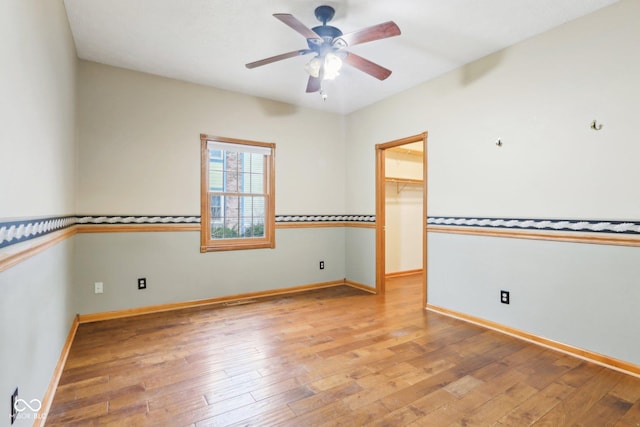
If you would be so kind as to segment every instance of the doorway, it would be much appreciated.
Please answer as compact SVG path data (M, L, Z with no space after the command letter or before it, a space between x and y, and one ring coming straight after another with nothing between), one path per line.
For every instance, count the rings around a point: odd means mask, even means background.
M421 222L419 235L421 239L418 245L420 251L417 272L419 271L422 276L423 289L422 294L423 307L426 307L427 299L427 232L426 228L427 208L427 132L420 134L376 145L376 290L379 294L385 294L385 283L387 275L387 260L388 256L387 233L394 230L388 227L388 220L393 218L387 212L387 189L389 184L393 184L399 193L400 189L417 188L422 189L422 207L419 213ZM421 175L416 175L415 171L408 174L402 174L388 166L388 160L399 153L403 153L415 159L422 159ZM388 237L396 239L397 235Z

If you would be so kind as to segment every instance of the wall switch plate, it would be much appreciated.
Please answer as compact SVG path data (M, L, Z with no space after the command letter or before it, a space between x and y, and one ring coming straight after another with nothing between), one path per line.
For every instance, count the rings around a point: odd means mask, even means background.
M504 304L510 304L510 295L509 291L501 290L500 293L500 302Z
M103 292L103 282L95 282L94 285L94 293L97 294L102 294Z
M320 261L319 264L320 271L321 269L322 271L325 267L325 265L324 261Z
M146 289L147 285L146 280L146 278L138 278L138 289Z
M13 425L17 418L17 415L16 402L18 398L18 387L16 387L16 388L12 395L11 396L11 425Z

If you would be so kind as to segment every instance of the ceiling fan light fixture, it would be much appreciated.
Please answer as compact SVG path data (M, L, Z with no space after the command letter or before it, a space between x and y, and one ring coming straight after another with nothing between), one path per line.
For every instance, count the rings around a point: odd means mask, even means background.
M332 53L328 53L325 55L324 66L324 74L323 78L325 79L332 80L336 78L339 74L339 72L342 66L342 61L336 54Z
M337 77L342 66L342 61L339 56L334 53L330 52L323 57L317 56L310 60L305 66L305 70L311 77L319 78L322 69L323 73L322 77L324 80L332 80Z
M305 71L311 76L315 78L318 78L320 74L320 69L322 65L322 63L321 59L317 56L316 56L308 62L305 66Z

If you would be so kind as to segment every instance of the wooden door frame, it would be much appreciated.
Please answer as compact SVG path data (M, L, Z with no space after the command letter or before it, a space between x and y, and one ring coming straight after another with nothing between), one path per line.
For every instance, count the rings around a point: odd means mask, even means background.
M423 250L422 263L423 292L422 297L423 307L426 307L427 301L427 187L427 140L428 132L423 133L396 140L381 144L375 145L376 153L376 291L379 295L385 293L386 268L385 241L386 210L385 159L385 150L407 144L418 142L422 142L424 154L423 161L423 211L422 246Z

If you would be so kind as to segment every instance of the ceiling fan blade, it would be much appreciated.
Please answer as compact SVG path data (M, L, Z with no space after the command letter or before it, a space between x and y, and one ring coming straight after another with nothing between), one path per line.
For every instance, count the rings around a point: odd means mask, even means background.
M305 55L314 52L309 49L304 49L302 50L298 50L282 54L267 58L257 61L246 64L246 68L252 69L261 66L282 60L294 57L299 56Z
M353 46L359 44L386 38L400 35L401 32L398 26L392 21L387 22L369 27L363 29L355 32L349 33L339 37L333 42L334 46L339 47Z
M307 39L312 39L322 41L321 37L312 30L306 26L300 21L291 14L277 13L279 14L273 14L273 16L287 25L302 35Z
M320 91L321 87L322 79L311 76L310 75L308 82L306 90L307 93L311 93Z
M386 79L393 72L385 68L362 57L352 53L348 52L347 56L342 60L347 64L364 72L380 80Z

